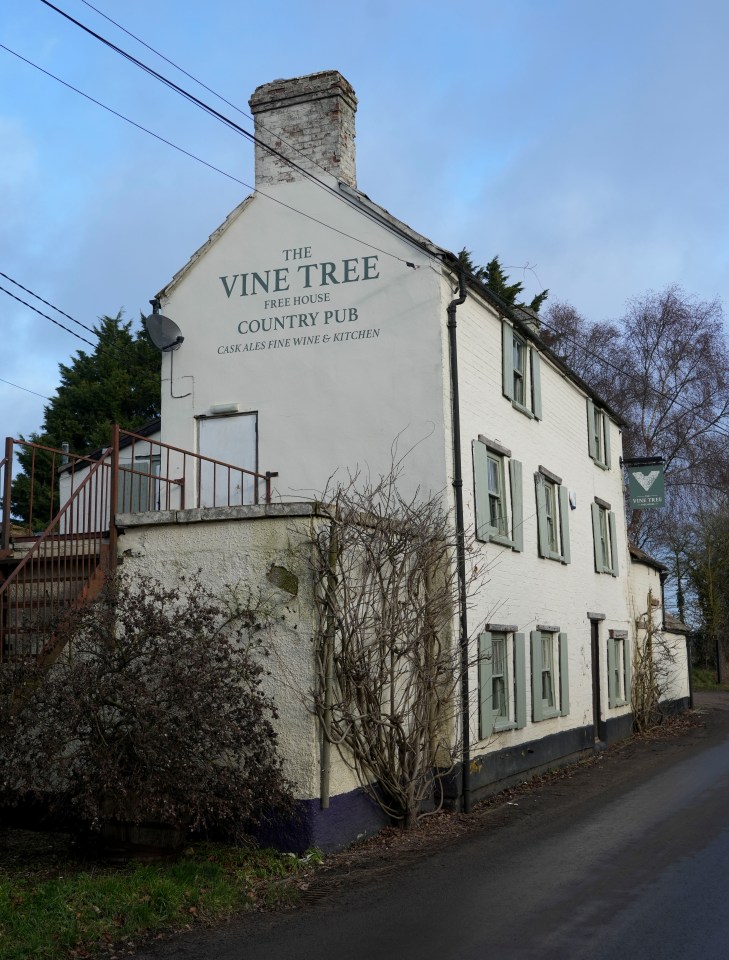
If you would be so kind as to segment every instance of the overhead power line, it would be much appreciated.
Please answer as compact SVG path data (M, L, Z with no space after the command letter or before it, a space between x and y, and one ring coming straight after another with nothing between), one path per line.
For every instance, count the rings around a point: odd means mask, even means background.
M234 131L265 149L296 170L312 182L369 219L380 222L380 218L366 210L352 204L347 198L292 160L191 93L79 21L48 0L40 0L43 4L53 10L80 29ZM153 137L224 176L252 190L253 186L218 168L109 107L75 87L67 83L4 45L0 44L0 48L4 49L73 91ZM85 5L226 104L245 116L250 116L160 52L87 1L81 0ZM404 259L347 233L294 207L258 190L259 194L341 235L367 246L410 266ZM584 353L610 369L621 372L621 368L590 350L576 339L552 327L540 318L543 328L559 333ZM687 405L652 386L652 394L673 402L682 409L691 410ZM699 418L722 435L729 436L714 420L697 414ZM423 251L434 262L442 263L427 251ZM286 144L293 150L303 156L292 144ZM308 162L316 162L307 157Z
M0 383L3 383L17 389L34 395L50 402L51 398L48 397L28 388L10 381L0 378Z
M96 344L89 340L42 311L38 309L2 286L0 284L0 290L12 298L30 309L37 314L47 319L52 323L69 333L73 336L87 344L95 348Z
M25 63L106 111L159 141L231 180L240 184L248 189L253 189L250 185L199 157L131 119L88 94L8 47L0 43L0 48L11 54Z
M293 206L255 187L247 182L221 169L124 115L59 77L0 42L0 48L74 92L134 127L201 164L284 208L341 236L350 239L367 247L410 266L411 264L393 253L377 246L369 241L359 238ZM351 207L361 213L357 207Z
M354 206L348 197L304 168L299 164L196 96L70 15L48 0L39 1L114 52L128 61L232 130L268 152L295 170L312 183L362 216L381 225L381 219L377 214L358 205ZM258 190L257 192L306 217L342 235L365 245L410 267L415 265L398 255L377 247L371 243L350 235L275 198ZM402 233L403 237L414 243L406 234Z
M254 121L254 117L205 83L154 47L102 11L87 0L81 0L84 4L117 28L209 93L244 117ZM297 147L277 133L277 138L286 146L300 156L319 168L323 173L327 173L326 169L319 164L314 158L307 155ZM259 128L270 134L271 132L259 120Z
M4 278L33 297L40 302L54 310L58 313L89 332L97 337L96 331L91 327L78 320L48 301L43 298L30 289L24 286L0 270L0 276Z

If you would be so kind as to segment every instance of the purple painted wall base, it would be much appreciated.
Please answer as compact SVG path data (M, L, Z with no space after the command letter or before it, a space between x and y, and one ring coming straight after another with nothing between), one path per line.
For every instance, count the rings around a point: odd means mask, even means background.
M313 846L325 852L333 852L376 833L389 824L389 820L380 809L360 788L349 793L331 797L328 809L322 810L318 799L297 801L296 814L291 818L271 821L257 830L256 837L262 846L270 846L287 852L302 853Z

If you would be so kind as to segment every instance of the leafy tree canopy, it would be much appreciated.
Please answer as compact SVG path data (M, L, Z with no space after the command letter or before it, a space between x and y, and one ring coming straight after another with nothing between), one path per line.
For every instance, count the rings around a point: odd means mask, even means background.
M116 423L127 429L134 429L160 415L160 356L143 327L135 332L130 321L124 321L120 312L115 317L103 316L95 327L98 343L93 352L79 351L69 365L60 364L61 381L56 394L45 409L42 430L32 438L56 447L67 441L74 453L85 453L109 443L111 425Z
M479 266L474 263L472 253L464 247L458 254L458 260L464 268L501 298L506 304L512 307L526 307L538 314L541 306L548 296L548 289L536 295L528 304L518 299L524 288L521 282L511 283L501 264L498 256L493 257L485 266Z

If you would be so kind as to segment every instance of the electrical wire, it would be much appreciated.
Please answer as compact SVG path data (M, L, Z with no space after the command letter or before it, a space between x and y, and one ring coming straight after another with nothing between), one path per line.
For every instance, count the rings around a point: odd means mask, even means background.
M350 200L337 189L319 179L313 174L279 151L217 110L137 58L70 15L48 0L40 0L40 2L101 43L166 86L170 89L234 131L248 139L294 169L304 177L340 202L356 210L361 215L378 224L382 219L376 214L360 206L354 206ZM368 242L342 232L321 221L316 221L324 226L367 246L412 268L413 264L396 254L381 249ZM310 219L317 220L302 211L295 211ZM405 238L413 242L406 234L402 233Z
M255 122L255 118L209 86L151 45L106 14L87 0L80 1L100 16L195 83L239 114ZM292 143L277 133L276 137L290 149L300 156L316 166L324 173L329 172L313 158L307 155ZM259 121L258 125L260 129L273 136L272 132Z
M51 402L51 398L41 394L35 391L28 388L4 379L0 377L0 383L5 384L20 390L34 395L50 402Z
M241 179L217 167L110 107L69 83L0 42L0 49L4 50L45 75L134 127L201 164L284 208L341 236L354 241L412 267L412 263L374 244L346 232L273 196ZM357 206L351 208L365 214ZM426 254L433 260L432 255Z
M4 50L30 66L96 105L129 124L188 157L204 165L210 169L249 189L253 189L250 185L179 146L117 111L42 67L0 42L0 49Z
M264 149L295 169L309 180L371 220L380 222L380 218L358 206L354 206L338 192L274 148L189 92L76 19L48 0L39 1L94 38L217 120ZM255 188L167 140L62 80L1 44L2 48L99 106L191 158L251 190ZM81 0L84 4L226 104L246 116L250 116L161 53L85 0ZM409 262L398 256L352 236L259 190L258 193L307 218L350 239L354 240L410 266ZM544 328L560 334L572 343L586 355L616 372L622 372L621 368L591 351L577 340L552 327L540 318L540 323ZM650 390L655 395L669 400L682 409L690 411L691 407L652 386ZM697 414L697 416L723 436L729 436L715 421ZM53 322L77 336L74 332L48 317ZM426 255L433 261L441 262L426 251ZM42 316L46 315L26 304ZM14 295L0 287L6 294ZM299 153L295 147L286 144Z
M68 327L46 314L0 285L0 290L15 300L27 307L40 316L44 317L54 324L90 346L96 348L97 344L95 344Z
M0 276L12 283L39 301L97 337L97 334L95 330L82 322L77 320L73 317L53 304L43 298L30 289L24 286L0 270Z
M574 337L568 335L546 322L540 316L539 320L540 326L562 336L585 354L609 369L621 374L625 373L624 369L608 360L604 357L592 351ZM674 404L681 409L692 413L707 425L713 427L716 432L722 436L729 437L729 431L723 429L715 420L704 416L698 411L683 403L680 399L662 391L652 385L648 385L649 391L658 397ZM729 412L724 415L729 416Z

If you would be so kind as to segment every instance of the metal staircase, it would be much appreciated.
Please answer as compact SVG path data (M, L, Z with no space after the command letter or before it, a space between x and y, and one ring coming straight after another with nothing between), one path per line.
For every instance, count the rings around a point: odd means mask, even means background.
M0 518L0 663L26 663L48 668L61 653L69 635L67 627L74 610L93 601L116 568L117 515L132 512L174 511L204 505L199 491L213 487L215 506L245 505L245 496L253 503L270 502L272 472L259 473L186 451L114 426L110 446L88 456L78 456L37 444L8 438L0 468L2 511ZM14 457L17 446L29 450L30 469L26 475L30 493L27 530L19 527L11 519ZM41 463L49 473L44 490L50 490L50 516L44 531L33 534L39 518L34 515L33 498Z
M3 550L0 562L0 660L31 660L43 666L50 665L60 653L64 619L75 608L94 599L102 587L105 575L113 572L114 563L110 548L108 497L109 464L100 459L89 468L83 481L53 519L45 531L37 537L14 537ZM79 524L79 518L93 516L99 519L99 524Z

